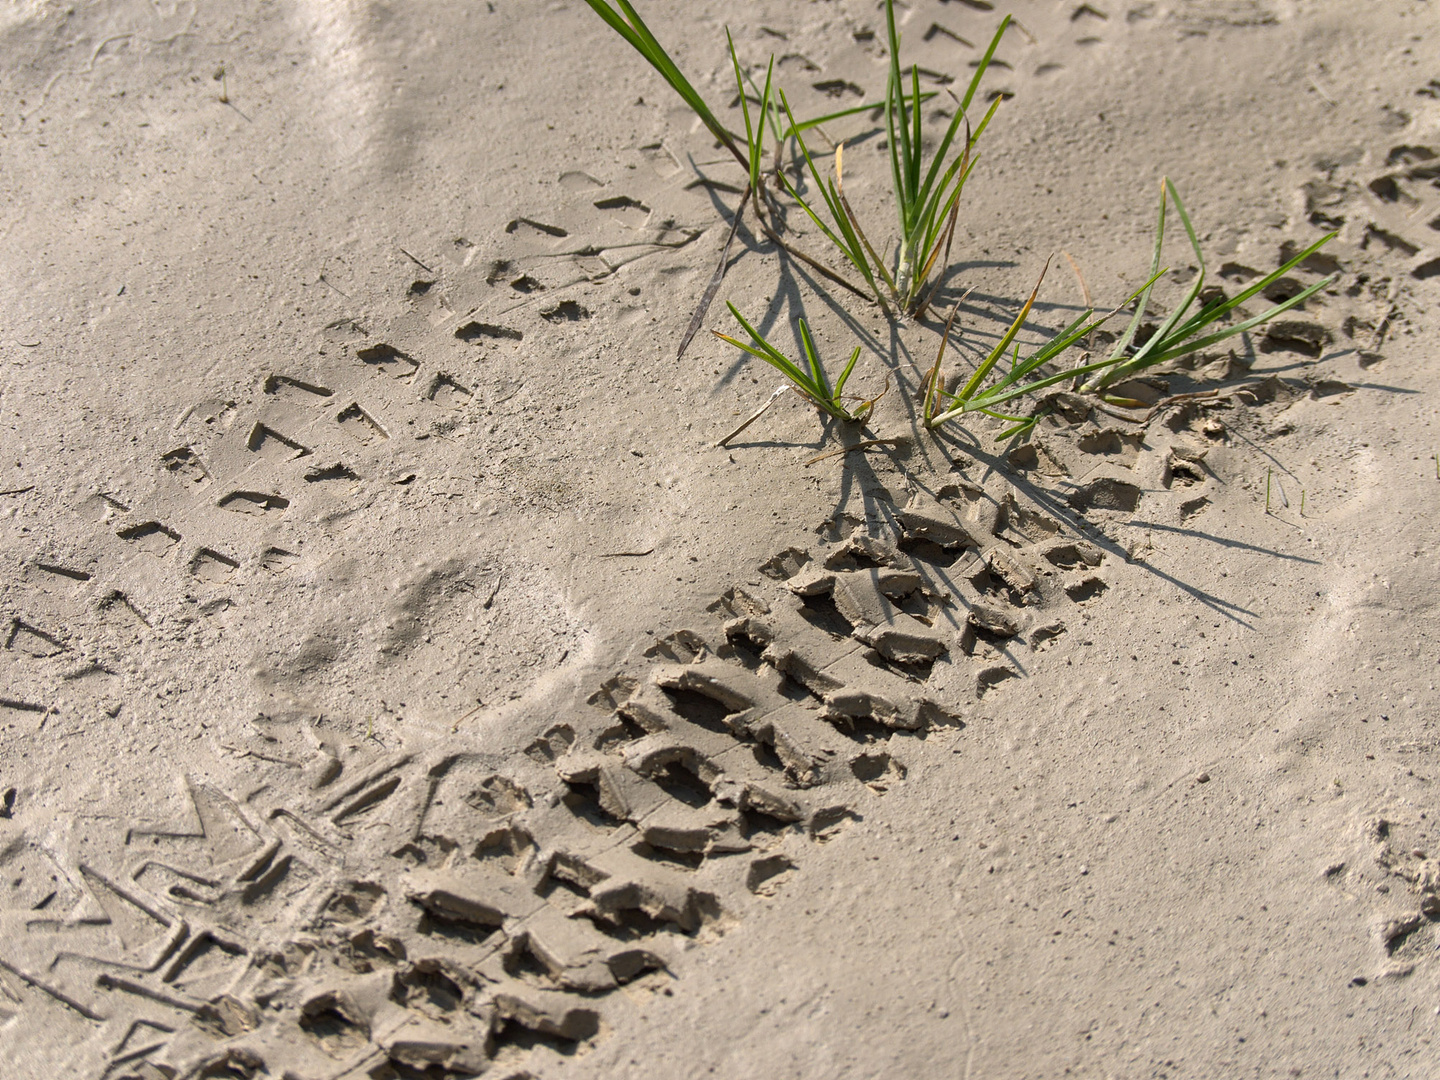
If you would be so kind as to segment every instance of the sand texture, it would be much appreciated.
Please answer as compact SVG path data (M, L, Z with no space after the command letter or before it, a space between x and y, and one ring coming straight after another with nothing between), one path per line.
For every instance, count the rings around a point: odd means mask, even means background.
M1439 579L1440 13L1433 0L915 0L899 10L904 55L945 106L1007 11L1015 16L981 96L1005 95L962 203L951 266L927 316L898 323L783 253L744 215L715 301L683 359L675 351L725 246L745 176L670 89L579 0L7 0L0 11L0 917L0 1053L6 1077L42 1080L597 1078L1440 1077ZM1150 374L1129 410L1060 387L1032 435L1011 444L991 417L924 432L917 402L949 308L968 289L946 364L952 385L1002 333L1054 255L1021 339L1036 342L1083 310L1116 306L1145 279L1163 176L1183 191L1216 286L1233 294L1333 228L1340 236L1272 289L1279 300L1332 273L1336 281L1275 324ZM723 31L759 78L768 59L801 117L881 98L887 73L883 8L870 0L647 1L641 11L725 124L743 128ZM725 448L715 443L772 395L781 377L707 332L736 332L726 300L795 356L802 314L830 364L863 346L848 391L880 399L864 428L836 423L791 392ZM823 169L843 138L846 194L881 242L895 225L883 123L861 113L812 136ZM1162 322L1198 270L1174 220L1150 316ZM838 268L838 258L794 205L778 222L795 245Z

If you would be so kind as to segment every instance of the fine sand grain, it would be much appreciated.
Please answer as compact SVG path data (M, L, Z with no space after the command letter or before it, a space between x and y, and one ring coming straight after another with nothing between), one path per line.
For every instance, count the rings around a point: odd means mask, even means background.
M1008 94L982 144L939 300L923 321L898 324L779 252L744 217L705 328L737 334L726 300L793 356L802 314L832 364L863 346L847 392L881 399L864 427L839 425L790 392L724 449L715 444L772 396L780 376L705 332L675 351L724 247L745 177L658 76L581 1L13 0L0 7L0 246L0 1048L7 1076L28 1078L881 1077L1433 1077L1440 1074L1439 535L1440 27L1433 0L915 1L900 10L904 57L933 89L962 86L1003 13L1015 15L981 95ZM1024 442L996 442L1001 420L919 429L920 392L950 306L967 289L945 373L955 381L1004 333L1051 253L1057 256L1021 336L1033 344L1093 303L1107 310L1143 283L1162 176L1182 190L1217 286L1233 294L1333 228L1340 236L1273 289L1278 300L1334 272L1335 283L1270 327L1132 385L1144 409L1065 392ZM753 73L768 62L802 117L881 97L887 72L883 8L868 0L650 1L641 11L725 124L742 127L723 29ZM817 152L845 138L845 191L876 237L894 224L882 125L861 114L814 133ZM1151 307L1161 322L1197 269L1177 227ZM786 238L823 259L834 255L794 211Z

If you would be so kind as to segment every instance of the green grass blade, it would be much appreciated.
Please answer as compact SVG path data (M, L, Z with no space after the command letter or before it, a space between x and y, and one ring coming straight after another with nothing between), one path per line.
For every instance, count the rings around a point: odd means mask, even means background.
M929 278L940 252L940 238L944 237L947 263L958 215L958 203L952 203L943 232L937 230L930 244L917 278L918 284L913 287L913 291L917 297ZM934 297L934 288L916 311L916 319L920 318Z
M588 6L613 30L619 34L652 65L691 108L711 132L749 170L749 162L745 159L732 134L718 120L703 99L675 64L628 0L615 0L623 14L618 13L604 0L585 0Z
M800 388L813 395L818 393L818 389L811 381L810 377L788 358L774 349L734 307L732 303L726 302L732 314L751 337L754 345L747 345L732 337L715 332L720 337L753 356L765 361L778 369Z
M904 131L903 124L897 125L895 115L896 108L895 101L898 76L892 71L887 87L886 115L887 144L900 227L903 233L905 226L906 206L904 170L900 145L901 136L897 132L897 126ZM908 134L904 136L908 140Z
M1137 299L1135 313L1112 353L1112 359L1119 359L1130 346L1143 320L1151 290L1160 273L1160 265L1162 254L1166 213L1167 192L1162 182L1154 250L1150 272L1151 284L1145 287Z
M808 393L812 389L808 377L792 362L783 356L742 342L735 338L717 331L711 331L717 336L745 352L774 366L784 374L796 385Z
M845 230L847 236L853 234L857 236L874 265L874 269L893 296L896 291L894 282L880 257L871 244L837 181L834 191L844 215L845 221L841 225L848 225ZM837 157L837 177L838 175L838 155ZM875 283L871 280L872 289Z
M964 413L979 411L1010 419L994 410L1005 403L1060 383L1113 368L1116 362L1109 358L1073 366L1029 382L1023 381L1043 365L1048 363L1119 313L1147 287L1155 283L1153 277L1115 309L1097 318L1089 311L1073 321L1030 356L1018 361L1004 378L981 393L975 393L970 385L958 395L947 395L951 407L927 420L927 426L933 428ZM1009 342L1002 341L987 359L986 374L1007 347ZM1036 417L1025 423L1033 426ZM978 388L979 383L972 378L971 383Z
M734 306L733 302L727 301L727 307L735 319L751 337L757 348L761 349L763 353L773 360L789 365L804 381L805 377L798 367L771 346Z
M807 321L802 317L798 321L803 350L810 369L813 384L821 389L826 400L832 400L835 396L830 388L829 383L818 355Z
M1338 231L1332 231L1308 247L1265 278L1244 290L1232 300L1227 302L1228 307L1238 306L1264 290L1268 286L1293 269L1318 250L1339 235Z
M887 271L870 245L842 194L832 183L828 187L827 204L836 210L836 221L854 257L852 259L884 307L884 302L873 274L877 271L893 294L894 286ZM870 260L874 260L874 272L871 267Z
M1171 342L1151 356L1145 366L1149 367L1207 347L1254 328L1291 309L1321 290L1333 284L1337 278L1333 275L1313 284L1295 296L1273 307L1267 311L1210 336L1181 344Z
M953 400L953 395L948 394L942 387L943 375L943 359L950 340L952 329L961 307L975 289L973 285L953 305L942 331L936 357L926 377L924 384L925 391L922 408L922 417L927 428L932 426L937 402L941 396Z
M1032 372L1072 346L1077 341L1105 322L1109 315L1090 322L1093 311L1088 312L1076 319L1035 353L1021 361L1016 362L1009 373L997 384L996 389L1005 388L1026 377Z
M979 156L970 157L967 152L959 157L948 171L940 189L942 193L949 185L956 172L960 174L938 214L933 212L927 213L921 224L923 243L917 246L917 250L923 253L924 258L917 261L926 268L920 279L928 278L930 258L943 227L942 223L958 202L965 184Z
M823 180L802 136L796 134L795 139L808 168L811 177L831 213L832 218L838 221L837 206L832 203L828 187ZM782 172L781 178L788 192L808 210L808 206ZM810 216L825 232L828 238L844 251L845 247L826 226L823 226L811 211ZM779 93L783 110L793 126L793 115L783 89Z
M962 402L969 400L1007 349L1028 316L1038 295L1038 291L1048 269L1049 259L1028 299L1006 333L964 387L956 396Z
M777 132L777 137L790 138L796 131L803 132L824 124L853 115L885 108L885 101L877 101L851 107L800 122L792 129L785 130L782 135ZM922 100L927 101L938 95L936 91L927 91L922 94Z
M757 121L755 138L749 147L751 186L752 191L759 192L761 188L763 164L764 131L765 120L769 119L773 128L778 128L778 124L771 115L773 111L771 96L774 58L772 53L768 66L766 81L760 104L760 114Z
M762 118L769 120L777 141L780 141L778 131L778 121L774 116L772 93L773 70L775 61L772 53L769 61L765 86L761 101L761 112ZM752 170L757 184L759 176L759 168L755 166ZM760 144L756 145L754 157L760 157ZM761 142L764 142L762 133Z
M996 436L997 441L1005 441L1027 432L1035 427L1041 417L1037 415L1023 420L1014 427L1002 432Z
M774 59L773 54L771 55L764 94L747 72L745 78L751 89L755 100L762 103L762 114L765 120L769 124L772 134L777 142L783 142L789 135L782 132L778 120L778 111L774 104L771 89L771 81L773 73Z
M1175 332L1174 338L1178 340L1195 332L1221 318L1267 288L1301 263L1339 234L1332 231L1308 247L1282 266L1247 288L1233 298L1206 307Z
M829 205L842 211L838 223L852 248L858 253L862 248L873 264L875 274L879 275L893 296L896 291L894 282L879 255L871 244L858 219L843 193L843 160L844 142L836 146L834 166L835 170L835 179L830 189ZM877 294L883 310L885 304L868 269L863 271L871 287Z
M649 48L643 37L602 0L584 0L594 12L638 51L654 64Z
M1008 387L1002 391L981 395L968 404L964 411L973 411L980 408L994 407L1019 397L1032 394L1037 391L1108 367L1110 363L1104 359L1064 370L1023 385Z
M680 70L628 0L616 0L644 47L639 49L692 109L716 138L738 158L742 157L732 134L715 116L702 97ZM585 0L598 13L597 0ZM748 169L749 161L741 161Z
M861 353L861 346L857 345L851 355L839 378L834 387L834 398L838 400L849 377Z
M787 194L798 204L809 219L849 262L853 265L869 280L868 266L851 251L846 242L836 235L819 217L786 176L782 172L781 181Z
M887 86L887 116L890 137L889 148L892 161L892 172L899 174L895 188L899 205L902 235L906 230L909 214L909 206L913 203L914 193L910 178L913 170L912 163L920 151L920 146L912 144L910 134L910 120L903 76L899 60L899 37L895 28L893 0L885 0L886 6L888 40L890 48L890 74Z
M993 102L978 126L970 137L970 141L972 145L977 142L995 115L1004 97L997 97Z
M961 122L967 119L962 111L957 110L936 151L934 158L917 195L917 200L920 205L931 203L930 195L937 175L944 164L946 155ZM954 173L955 167L953 163L938 187L940 191L944 191ZM974 140L973 135L965 141L973 146ZM965 160L963 154L957 161Z
M913 129L911 144L914 152L909 164L910 169L909 184L912 199L918 204L918 198L922 160L922 112L919 98L920 94L918 67L912 65L912 80L913 92L911 110ZM912 216L914 211L912 206Z
M983 57L970 83L966 93L960 103L960 112L967 112L984 74L993 58L999 44L1012 20L1008 13L1002 20Z
M884 310L885 304L866 254L836 188L821 178L803 137L797 133L794 138L807 164L812 179L819 190L832 219L842 234L843 241L821 220L807 201L803 199L784 172L780 172L780 180L785 190L798 204L816 226L860 273ZM780 92L781 103L793 127L793 115L782 88ZM878 271L888 279L883 267L877 261Z
M921 204L929 201L932 187L939 169L941 168L962 120L968 120L968 115L963 105L954 115L944 137L938 147L930 169L917 197ZM1002 99L997 98L991 105L978 128L966 136L967 150L974 146L998 109ZM978 84L978 79L983 73L983 66L978 72L971 84ZM948 182L948 178L939 184L939 190L943 192ZM988 56L983 62L987 66L989 62Z
M1143 286L1137 297L1135 313L1107 359L1112 366L1122 362L1126 351L1130 347L1143 320L1151 290L1161 274L1160 268L1166 211L1166 188L1162 182L1155 242L1149 281ZM1092 392L1098 385L1098 380L1092 380L1081 389Z
M1163 182L1185 229L1199 266L1196 279L1181 301L1152 337L1132 357L1117 364L1114 370L1101 381L1103 385L1119 380L1134 371L1150 366L1146 359L1154 348L1170 336L1203 290L1206 273L1206 266L1200 246L1192 224L1174 185L1166 178Z
M785 189L822 233L862 275L873 291L877 291L873 275L863 250L850 232L843 209L827 184L822 180L802 136L797 133L795 138L808 167L812 179L824 200L832 218L846 237L843 241L823 222L782 171L779 176ZM782 88L779 93L782 106L793 127L794 117Z
M1014 423L1027 423L1029 418L1007 415L991 409L979 409L973 410L994 418L1007 421Z
M729 335L712 330L714 335L741 350L777 368L798 387L808 393L810 389L808 378L786 358L773 356L768 352L745 343Z
M744 118L749 161L750 184L753 189L758 184L760 165L760 156L754 127L751 120L749 104L745 91L744 82L731 34L727 26L726 31L727 42L738 89L740 103ZM761 106L762 114L760 133L760 139L763 143L763 113L765 104L762 98Z

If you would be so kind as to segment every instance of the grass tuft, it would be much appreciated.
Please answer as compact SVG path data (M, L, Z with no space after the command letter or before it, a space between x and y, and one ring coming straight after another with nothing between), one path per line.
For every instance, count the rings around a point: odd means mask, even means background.
M1118 308L1096 319L1090 309L1026 358L1015 345L1009 369L993 384L985 386L1030 312L1039 288L1039 281L1011 327L962 388L953 394L940 390L940 367L949 333L949 322L926 386L923 414L926 427L933 429L968 412L978 412L1016 423L998 437L1002 440L1027 432L1040 417L1019 417L996 411L1009 402L1069 380L1080 381L1080 391L1099 394L1112 404L1134 404L1105 394L1106 389L1143 371L1254 329L1297 305L1337 280L1332 274L1258 315L1206 332L1309 257L1337 235L1330 232L1276 270L1231 298L1217 297L1190 314L1204 287L1205 263L1194 228L1173 183L1167 177L1161 181L1160 206L1149 278ZM1142 346L1134 346L1153 287L1167 271L1161 267L1167 207L1173 201L1200 269L1177 308ZM1133 303L1136 311L1108 356L1094 361L1082 352L1076 364L1045 374L1039 370Z
M1097 318L1088 310L1030 355L1022 358L1015 338L1033 306L1049 266L1048 259L1032 292L1006 332L961 388L953 393L942 390L941 364L950 327L949 321L928 380L922 412L925 426L932 430L967 413L976 412L1016 423L1017 427L1004 432L1002 439L1018 434L1032 426L1037 418L1016 417L997 410L1017 398L1030 395L1061 382L1080 378L1103 369L1113 361L1086 362L1089 354L1082 353L1078 364L1056 371L1040 373L1043 368L1117 314L1125 305ZM1014 343L1009 366L993 384L985 385ZM1127 300L1127 304L1154 283L1153 278ZM950 317L953 322L958 302Z
M864 419L874 407L875 400L863 401L854 409L847 408L843 391L860 355L861 346L855 347L838 379L832 384L820 360L807 321L802 317L797 321L805 356L803 366L790 359L773 347L733 305L727 302L727 307L752 340L750 345L718 331L711 331L715 336L774 367L784 375L801 395L838 421L852 422ZM851 396L849 400L859 400Z
M909 89L899 61L899 38L895 25L893 0L885 2L890 51L890 68L884 107L894 198L900 227L893 263L888 264L872 245L843 192L843 144L836 150L835 179L821 178L802 136L807 125L797 124L781 92L780 100L790 122L786 133L794 137L822 199L830 224L823 223L819 214L782 175L783 186L811 220L864 279L884 308L887 300L901 313L918 318L929 305L931 290L926 288L938 263L943 270L953 239L960 197L976 162L975 146L998 109L1001 98L997 98L973 128L968 109L1012 19L1006 15L994 35L927 166L923 149L922 105L931 95L920 92L918 66L909 68ZM954 155L950 154L964 125L964 134Z
M1260 314L1202 335L1203 331L1238 310L1243 303L1260 294L1339 234L1331 231L1277 269L1231 298L1216 297L1187 318L1205 285L1206 264L1194 229L1174 184L1166 177L1162 182L1150 282L1139 295L1133 317L1102 368L1081 388L1096 393L1151 367L1206 348L1257 327L1284 313L1335 282L1337 276L1332 274ZM1199 266L1197 277L1179 304L1154 335L1131 352L1145 312L1151 289L1158 277L1165 230L1167 199L1173 202Z
M927 311L948 263L963 189L977 162L976 145L999 108L999 96L974 125L969 112L982 79L1013 20L1003 17L932 155L925 155L922 109L936 94L920 91L920 68L901 68L893 0L884 0L889 50L889 69L885 99L798 122L782 89L775 84L772 54L762 89L741 67L730 32L725 32L745 127L743 138L726 128L655 37L629 0L585 0L589 7L659 72L748 175L720 263L679 348L683 354L723 279L729 248L748 202L766 238L837 285L902 315L918 319ZM1024 433L1040 416L1022 417L1002 411L1013 401L1066 381L1116 404L1131 404L1105 391L1152 367L1213 346L1264 324L1335 283L1332 274L1256 316L1241 307L1335 238L1329 233L1233 297L1218 296L1197 306L1205 286L1206 266L1194 228L1173 182L1162 178L1155 240L1148 278L1121 306L1097 318L1086 294L1087 311L1025 357L1015 339L1033 307L1049 261L1012 324L966 382L952 393L943 389L942 368L947 343L964 297L952 308L924 389L922 412L925 428L933 430L972 411L1013 422L1001 439ZM822 176L803 135L831 119L883 109L898 226L892 257L885 259L864 230L843 189L844 143L836 144L832 176ZM819 359L807 322L798 320L804 359L798 364L776 349L730 304L730 311L749 336L749 343L713 330L716 336L780 370L799 393L838 421L863 420L873 409L873 400L848 408L842 391L862 351L857 345L833 387ZM1151 293L1160 278L1168 208L1172 202L1200 268L1176 309L1143 344L1137 345ZM767 128L775 143L775 181L864 282L861 286L786 242L776 231L783 216L762 175ZM1135 313L1107 356L1095 360L1084 350L1066 367L1060 357L1132 303ZM802 196L789 171L802 175L801 161L822 204L819 208ZM792 139L800 158L782 168L783 152Z

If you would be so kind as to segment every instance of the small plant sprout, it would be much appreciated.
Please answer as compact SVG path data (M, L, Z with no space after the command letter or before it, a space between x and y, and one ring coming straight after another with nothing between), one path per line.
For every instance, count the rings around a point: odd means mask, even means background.
M877 399L861 401L855 409L846 408L843 389L860 355L861 347L856 345L833 388L821 362L807 322L803 317L797 321L805 357L804 366L791 360L768 343L732 304L727 302L727 307L752 340L750 345L718 331L712 331L718 338L771 365L781 372L801 395L826 413L838 420L848 422L863 420L872 410Z
M1204 304L1194 315L1187 316L1203 290L1206 273L1205 261L1195 232L1174 184L1167 178L1161 181L1160 207L1149 283L1139 295L1134 315L1106 361L1081 389L1097 393L1146 369L1208 347L1262 325L1334 283L1336 275L1330 275L1262 313L1201 337L1201 332L1271 286L1338 234L1331 231L1274 271L1229 299L1219 297ZM1182 301L1160 327L1143 345L1131 351L1146 311L1151 289L1161 273L1160 264L1165 228L1167 196L1173 200L1200 269Z
M956 224L960 196L976 161L974 148L998 108L999 96L973 130L968 111L977 89L1011 20L1005 16L986 50L927 168L923 152L922 105L929 95L920 92L918 66L910 68L908 93L898 57L899 41L895 26L893 0L885 0L891 62L884 109L893 186L899 225L898 243L892 270L873 246L843 192L843 143L836 148L835 179L821 178L801 133L807 125L797 125L782 91L779 96L790 123L787 133L794 136L834 228L827 225L782 173L781 180L788 194L863 278L884 308L887 297L904 316L920 317L928 305L931 291L925 288L944 248L946 263ZM963 123L965 131L957 154L946 163Z

